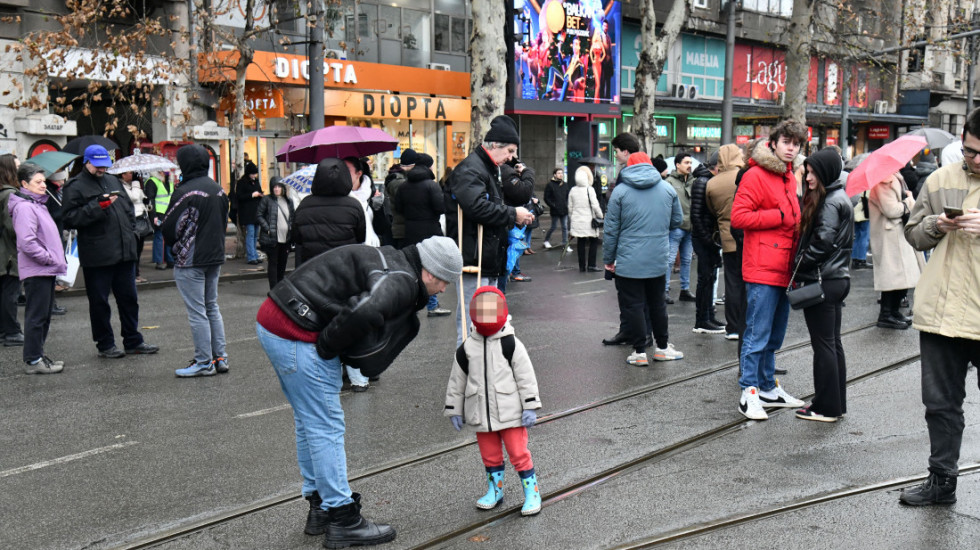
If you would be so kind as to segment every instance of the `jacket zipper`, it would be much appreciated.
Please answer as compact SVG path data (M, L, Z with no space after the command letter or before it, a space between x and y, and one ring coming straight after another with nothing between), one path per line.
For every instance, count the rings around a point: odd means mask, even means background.
M488 370L487 353L487 341L485 337L483 341L484 369L484 380L486 404L487 424L489 433L490 432L494 431L491 425L491 420L489 400L489 390L487 368Z

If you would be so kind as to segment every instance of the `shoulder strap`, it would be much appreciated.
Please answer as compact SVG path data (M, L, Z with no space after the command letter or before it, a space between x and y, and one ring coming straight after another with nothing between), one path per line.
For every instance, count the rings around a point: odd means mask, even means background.
M461 344L457 349L455 354L456 360L464 374L468 374L468 357L467 357L463 347L464 344Z
M516 345L515 337L512 333L501 338L501 344L502 352L513 370L513 357ZM462 343L457 349L455 354L456 362L464 373L468 375L468 370L469 366L467 357Z

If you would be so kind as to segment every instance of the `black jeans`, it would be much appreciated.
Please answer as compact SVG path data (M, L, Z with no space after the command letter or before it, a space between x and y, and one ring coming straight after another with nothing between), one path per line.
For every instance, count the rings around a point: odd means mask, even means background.
M890 317L900 315L901 301L908 295L908 289L899 289L901 290L882 291L881 296L879 319L884 319Z
M969 364L980 367L980 341L942 336L921 331L920 336L922 401L926 408L925 418L928 426L931 448L928 471L941 475L954 476L958 475L958 464L965 421L962 407L966 392L965 387Z
M825 416L838 417L847 412L846 403L846 366L844 350L841 340L842 305L849 292L850 286L850 279L830 279L822 282L825 298L823 302L814 306L804 309L804 315L810 336L813 353L813 371L815 391L811 409Z
M596 261L598 242L598 238L592 237L579 237L577 240L577 252L580 271L585 271L586 267L596 267ZM588 264L586 264L586 245L588 248Z
M17 300L19 296L21 287L21 282L18 276L3 274L0 278L0 332L0 336L13 336L21 333L21 326L18 321Z
M620 282L622 278L617 276L614 280L617 293L617 300L620 310L620 325L618 334L629 338L629 315L627 311L623 306L622 290ZM650 313L648 305L644 301L643 306L646 330L646 334L650 334L652 324L650 320Z
M111 324L111 307L108 300L110 290L114 296L119 313L124 349L132 349L143 343L143 336L138 330L138 318L139 308L135 280L135 262L130 261L107 266L82 268L89 305L90 320L93 338L99 351L105 351L115 346L114 334Z
M264 247L263 250L267 256L267 274L270 290L283 279L286 269L290 244L286 243L277 243L274 248Z
M695 326L705 326L710 318L714 317L713 298L714 285L717 279L717 269L720 265L719 249L712 244L706 244L696 238L692 238L692 244L694 252L697 256L697 277Z
M647 336L652 332L657 347L663 349L668 345L668 316L664 300L666 284L666 275L657 278L641 279L634 279L622 277L617 277L619 303L621 311L625 314L627 321L627 340L637 352L645 352ZM644 305L649 309L649 325L644 312Z
M23 358L25 362L30 362L44 356L44 344L48 334L51 317L51 310L54 304L54 294L55 276L47 277L30 277L23 280L26 299L24 326L24 337Z
M723 253L725 302L726 332L731 333L737 333L741 336L744 331L746 303L745 286L742 276L742 255L741 251Z

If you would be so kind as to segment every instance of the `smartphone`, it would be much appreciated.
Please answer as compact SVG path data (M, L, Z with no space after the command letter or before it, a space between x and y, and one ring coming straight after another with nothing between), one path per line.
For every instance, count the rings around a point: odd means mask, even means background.
M120 191L114 191L116 190L108 192L109 197L110 196L115 196L120 195Z
M948 219L953 219L963 214L962 208L957 208L948 206L944 206L943 209L945 214Z

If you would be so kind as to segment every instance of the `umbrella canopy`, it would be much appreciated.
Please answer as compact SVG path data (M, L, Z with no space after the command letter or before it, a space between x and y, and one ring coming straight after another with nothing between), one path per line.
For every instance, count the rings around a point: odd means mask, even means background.
M300 169L285 177L280 180L281 183L301 194L310 194L312 182L316 171L317 165L311 164Z
M846 191L849 196L853 196L870 189L875 185L897 172L903 167L920 151L927 146L926 138L919 136L904 135L900 138L881 147L873 152L850 173L847 182Z
M89 146L94 144L103 146L109 151L119 149L119 145L111 139L98 135L88 135L74 138L68 142L62 149L63 152L74 153L80 155L84 154L85 149Z
M963 145L961 140L958 139L943 148L940 157L942 166L945 166L949 164L956 164L962 162L964 158L962 150Z
M379 129L349 126L332 126L290 138L287 142L276 154L277 161L284 162L316 163L326 158L362 157L382 152L395 150L398 144L397 139Z
M116 161L107 171L109 174L120 174L128 172L134 172L147 173L157 171L166 171L178 169L178 166L167 158L161 156L149 154L142 154L138 152L130 156L124 157Z
M935 128L919 128L906 134L906 135L919 136L925 138L930 149L941 149L956 140L957 137L946 131Z
M42 153L28 159L27 162L37 165L44 170L47 177L61 170L69 164L80 157L80 154L67 153L63 151L51 151Z
M580 164L584 164L600 166L606 166L611 164L611 162L603 157L596 156L592 156L579 159L578 161Z

